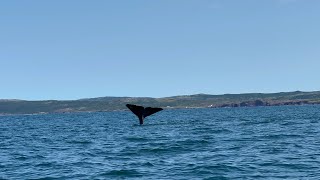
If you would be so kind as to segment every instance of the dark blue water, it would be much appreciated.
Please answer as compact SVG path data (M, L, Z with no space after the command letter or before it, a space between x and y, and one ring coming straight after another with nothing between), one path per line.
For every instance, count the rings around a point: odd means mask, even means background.
M129 178L138 179L278 179L320 179L320 106L288 106L281 107L238 108L224 109L194 109L166 110L149 117L145 121L145 125L139 127L137 118L130 112L81 113L67 114L0 116L0 179L125 179Z

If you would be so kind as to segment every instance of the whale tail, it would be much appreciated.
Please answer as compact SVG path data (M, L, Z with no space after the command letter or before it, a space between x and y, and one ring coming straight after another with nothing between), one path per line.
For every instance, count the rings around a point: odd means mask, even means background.
M149 116L162 110L163 110L162 108L158 108L148 107L144 108L143 106L139 106L131 104L126 104L126 107L130 109L139 119L140 126L141 124L142 126L145 117Z

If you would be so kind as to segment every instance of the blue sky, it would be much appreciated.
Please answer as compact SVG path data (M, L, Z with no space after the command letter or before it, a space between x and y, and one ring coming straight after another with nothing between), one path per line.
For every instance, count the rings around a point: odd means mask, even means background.
M316 0L165 0L158 1L142 0L115 0L106 1L56 0L52 1L32 0L25 1L11 0L0 2L0 99L24 99L31 100L54 99L73 99L106 96L136 96L161 97L186 94L206 93L210 94L293 91L298 90L307 91L320 90L320 1Z

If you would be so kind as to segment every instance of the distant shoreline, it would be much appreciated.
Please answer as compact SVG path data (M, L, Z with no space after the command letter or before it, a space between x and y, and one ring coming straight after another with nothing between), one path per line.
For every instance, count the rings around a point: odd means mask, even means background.
M74 100L64 100L60 101L56 100L31 101L19 100L16 99L12 100L8 99L4 100L0 100L0 115L31 114L43 114L62 113L85 112L100 112L121 111L126 110L125 104L134 104L153 107L160 107L169 109L186 108L224 108L228 107L232 108L239 107L273 106L320 104L320 91L307 92L295 91L293 92L265 93L226 94L220 95L199 94L176 96L160 98L142 97L103 97Z
M230 108L234 109L241 108L248 108L263 107L267 107L286 106L307 106L320 105L320 103L314 104L290 104L272 105L253 106L223 106L215 107L188 107L182 108L184 107L165 108L163 109L169 109L173 110L182 109L217 109ZM83 113L90 113L109 112L122 112L129 111L126 109L123 109L119 110L114 110L96 111L78 111L60 112L44 112L28 114L6 114L0 113L0 116L24 116L41 115L60 114L64 114Z

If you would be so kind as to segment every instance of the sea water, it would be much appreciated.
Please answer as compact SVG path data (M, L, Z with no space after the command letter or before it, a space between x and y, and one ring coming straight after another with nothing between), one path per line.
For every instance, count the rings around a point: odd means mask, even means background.
M225 108L215 109L175 109L162 111L147 118L142 126L138 125L138 119L130 111L116 112L78 113L63 114L29 115L0 116L0 179L212 179L320 179L320 106L283 106L281 107Z

